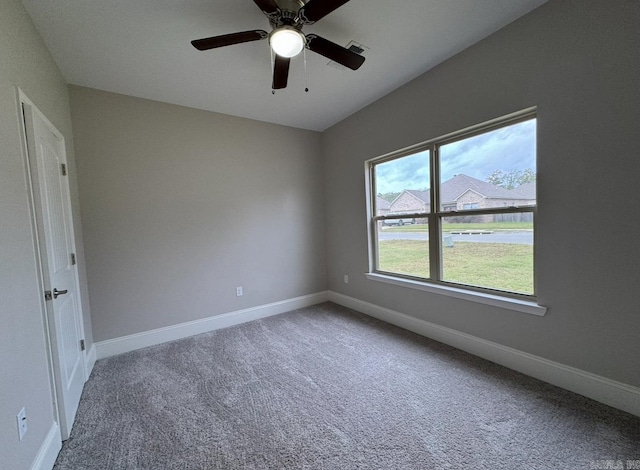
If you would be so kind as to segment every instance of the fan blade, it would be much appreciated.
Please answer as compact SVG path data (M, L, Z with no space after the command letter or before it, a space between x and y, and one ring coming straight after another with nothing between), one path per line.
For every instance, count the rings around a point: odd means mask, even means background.
M290 62L290 58L286 58L276 55L275 57L274 72L273 76L272 89L281 89L286 88L288 79L289 68Z
M270 15L278 12L279 9L277 4L276 4L275 0L254 0L254 2L266 15Z
M314 34L310 34L306 36L307 42L307 46L310 50L353 70L357 70L365 61L364 57L324 38L317 36Z
M191 41L191 44L198 50L202 51L225 46L264 39L268 37L268 33L262 30L252 30L254 31L249 31L234 33L206 38Z
M307 24L316 22L343 5L350 0L311 0L303 6L299 11L300 18Z

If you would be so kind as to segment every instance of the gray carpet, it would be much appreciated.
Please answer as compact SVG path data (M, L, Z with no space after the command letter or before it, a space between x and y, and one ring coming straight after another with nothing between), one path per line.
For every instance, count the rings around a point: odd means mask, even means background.
M485 469L590 469L606 460L640 459L640 418L627 414L331 303L328 303L98 361L85 388L71 438L65 442L54 469L77 469L409 469L462 468Z

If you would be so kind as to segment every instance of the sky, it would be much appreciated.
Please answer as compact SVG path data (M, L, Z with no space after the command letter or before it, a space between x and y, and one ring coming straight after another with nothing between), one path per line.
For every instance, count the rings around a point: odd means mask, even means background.
M507 172L511 170L524 170L531 167L535 172L536 164L536 120L532 119L493 131L451 143L440 147L441 165L441 181L445 181L458 174L465 174L486 182L488 176L496 170ZM429 151L424 151L406 157L376 165L376 189L378 193L399 192L405 189L423 190L429 188Z

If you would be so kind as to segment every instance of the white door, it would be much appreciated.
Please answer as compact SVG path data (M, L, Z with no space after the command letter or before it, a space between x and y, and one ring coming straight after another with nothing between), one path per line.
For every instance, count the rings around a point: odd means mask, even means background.
M62 136L35 107L23 103L31 179L34 197L35 215L38 228L38 239L48 325L52 355L60 428L63 440L69 437L86 377L82 338L83 330L75 254L71 209L64 140Z

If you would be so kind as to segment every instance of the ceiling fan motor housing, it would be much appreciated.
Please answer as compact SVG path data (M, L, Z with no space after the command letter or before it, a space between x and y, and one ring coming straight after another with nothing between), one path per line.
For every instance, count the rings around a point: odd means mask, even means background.
M275 15L269 18L272 27L276 28L284 25L295 26L299 31L304 23L297 21L299 10L306 4L301 0L275 0L275 2L278 6L280 13L279 15Z

